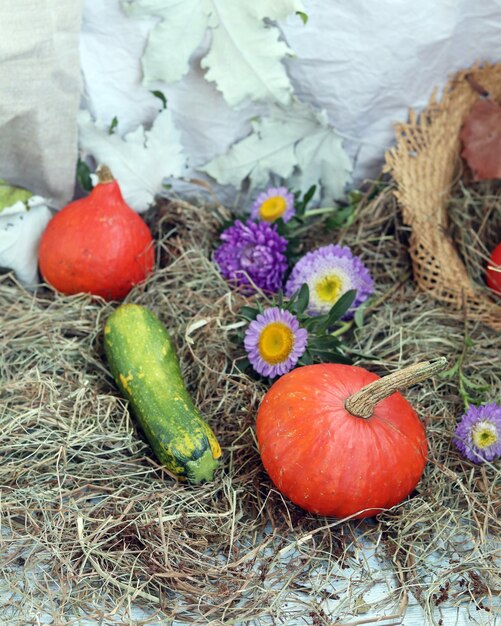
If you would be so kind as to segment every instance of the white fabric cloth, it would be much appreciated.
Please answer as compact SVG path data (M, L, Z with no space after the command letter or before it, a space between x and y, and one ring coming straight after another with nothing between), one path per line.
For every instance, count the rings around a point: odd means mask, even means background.
M306 27L295 15L281 25L284 35L297 57L286 61L298 97L326 110L332 123L346 139L345 146L355 162L355 179L376 175L382 163L385 151L393 142L395 122L406 121L408 106L420 110L425 106L435 86L443 86L451 73L479 61L501 61L501 0L483 0L477 3L466 0L379 0L338 0L334 2L310 0L304 3L309 19ZM117 116L120 132L130 131L142 123L149 124L158 110L158 101L141 82L141 55L155 20L137 20L126 17L120 9L119 0L86 0L81 43L82 61L87 97L85 105L100 121L109 122ZM226 151L231 143L249 133L251 117L262 109L255 104L238 111L231 110L213 84L205 82L198 63L204 51L203 45L193 59L190 73L179 83L162 88L168 97L169 106L182 133L184 146L193 168Z
M81 78L79 56L79 38L83 0L0 0L0 176L11 184L21 186L48 199L52 206L59 207L71 199L73 195L77 154L77 116L81 95Z
M38 254L40 238L51 218L52 214L40 196L33 196L27 203L19 202L0 212L0 267L12 269L19 281L28 287L36 285L39 281L38 266Z

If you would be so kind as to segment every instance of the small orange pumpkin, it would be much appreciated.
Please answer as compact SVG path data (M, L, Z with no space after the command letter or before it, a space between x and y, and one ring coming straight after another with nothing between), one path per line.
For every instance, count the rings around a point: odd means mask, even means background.
M152 271L154 264L154 247L151 233L143 219L125 203L118 184L106 166L99 169L99 182L88 196L70 203L53 216L41 237L39 255L39 267L44 280L62 293L73 294L83 292L100 296L108 300L122 300L134 285L143 281Z

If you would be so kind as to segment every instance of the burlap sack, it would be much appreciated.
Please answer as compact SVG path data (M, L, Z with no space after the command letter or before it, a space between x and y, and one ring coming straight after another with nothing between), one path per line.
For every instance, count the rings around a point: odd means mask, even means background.
M80 24L83 0L0 0L0 177L12 184L23 187L48 199L52 206L59 207L73 196L78 151L77 116L81 95L79 51Z
M464 264L453 242L448 237L447 206L452 184L461 165L459 133L465 117L480 96L470 85L466 78L470 76L490 93L492 98L501 102L501 64L477 67L457 73L448 83L440 101L433 95L426 109L418 116L411 110L409 122L396 126L396 147L387 151L385 170L391 173L396 183L396 195L402 208L404 222L411 227L410 249L415 279L419 287L438 300L465 311L469 318L481 321L497 330L501 330L501 306L471 281Z

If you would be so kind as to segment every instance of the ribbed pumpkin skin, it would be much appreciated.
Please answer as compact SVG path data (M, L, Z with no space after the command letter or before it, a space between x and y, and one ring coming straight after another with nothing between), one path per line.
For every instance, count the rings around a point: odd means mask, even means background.
M337 364L320 364L297 368L276 381L265 396L258 411L256 428L259 448L263 464L277 488L292 501L304 509L314 513L342 518L356 514L356 518L368 517L403 500L414 488L422 475L427 459L427 443L424 429L415 412L399 392L395 393L378 404L372 417L365 419L353 416L343 407L347 398L380 377L360 367Z
M108 300L122 300L134 285L140 283L151 273L154 263L154 249L152 236L147 226L140 216L124 202L117 181L104 183L99 183L88 196L71 203L54 215L43 234L40 242L39 267L45 281L64 294L89 293L100 296Z
M195 483L205 480L211 480L221 454L221 449L213 432L203 418L186 390L173 344L166 329L157 317L145 307L133 304L123 304L116 309L107 320L104 330L104 348L110 368L119 389L128 400L137 419L158 460L174 473Z

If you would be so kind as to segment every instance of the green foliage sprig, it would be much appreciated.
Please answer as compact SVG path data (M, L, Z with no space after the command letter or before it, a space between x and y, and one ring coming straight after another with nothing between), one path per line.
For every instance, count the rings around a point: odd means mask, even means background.
M353 362L348 349L338 331L343 331L349 327L341 319L350 308L356 296L356 290L351 290L342 295L327 313L323 315L312 316L307 313L309 298L309 288L305 283L291 298L286 299L281 291L272 299L268 301L266 307L257 302L255 307L245 306L239 310L240 317L248 323L236 334L235 341L242 346L244 340L245 332L249 324L268 308L277 307L293 314L298 321L300 326L308 331L308 341L306 350L298 361L298 365L306 365L329 362L333 363L352 364ZM242 358L237 361L237 367L242 371L247 371L251 366L250 359Z
M477 407L485 401L485 393L488 391L489 387L476 382L470 377L466 375L464 371L465 363L468 351L474 346L474 342L470 336L465 333L463 343L463 348L461 354L453 365L448 369L439 375L442 379L450 380L457 379L458 388L459 394L463 402L465 409L467 409L472 405Z

